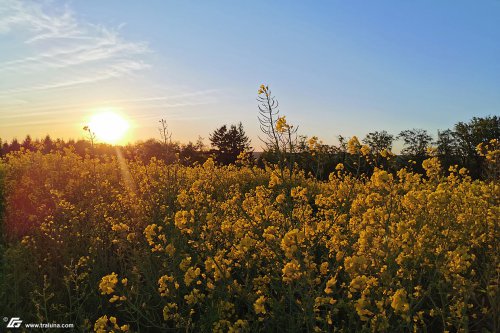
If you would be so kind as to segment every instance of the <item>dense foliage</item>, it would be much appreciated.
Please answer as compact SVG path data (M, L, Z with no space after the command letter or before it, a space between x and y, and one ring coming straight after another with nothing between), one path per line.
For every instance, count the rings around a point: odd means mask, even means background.
M498 332L500 307L498 292L500 270L499 185L495 174L489 181L473 180L465 169L454 167L443 169L437 156L422 162L425 176L402 167L398 172L383 170L384 164L356 140L350 140L346 147L348 156L325 181L307 175L297 167L289 174L277 167L257 168L241 155L237 165L219 166L210 158L200 165L185 166L176 161L170 164L155 158L145 162L140 159L128 160L118 153L107 156L83 157L70 148L56 150L51 153L26 150L9 153L0 164L0 191L3 210L0 277L0 313L7 317L21 316L24 321L72 323L81 331L193 331L250 332L261 331L322 332L383 331L461 331ZM498 141L492 141L478 148L478 154L495 172L499 161ZM371 166L371 176L344 170L349 162L354 167ZM314 140L310 144L311 151L321 151L322 146ZM316 163L322 157L319 153L309 157Z
M212 146L216 148L215 153L215 160L220 163L225 164L234 164L241 152L250 152L250 140L246 135L241 122L237 125L231 125L229 129L224 125L214 131L209 137Z

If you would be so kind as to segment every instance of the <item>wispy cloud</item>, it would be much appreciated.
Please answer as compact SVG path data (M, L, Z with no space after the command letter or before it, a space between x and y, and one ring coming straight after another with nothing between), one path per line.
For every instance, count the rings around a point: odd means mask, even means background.
M101 69L93 75L83 74L67 80L60 80L49 83L31 86L27 88L21 88L5 90L0 93L0 97L5 96L12 96L10 95L26 92L32 92L46 90L68 88L82 84L93 83L107 79L119 77L128 73L150 67L148 65L142 62L130 61L121 61L109 66L108 68Z
M81 36L82 34L80 27L73 14L66 5L60 12L48 13L44 8L42 2L29 2L14 0L1 0L0 19L0 33L9 32L14 29L23 28L27 29L33 33L25 42L30 43L40 40L52 38L72 38Z
M152 96L148 96L136 98L109 99L83 103L67 103L55 105L54 103L41 103L37 105L26 105L27 101L19 101L10 105L11 107L20 106L23 111L22 113L16 112L5 114L0 113L0 121L15 120L19 120L37 117L59 117L65 114L69 110L91 110L96 108L96 105L107 106L112 106L119 105L131 109L139 109L143 111L152 111L156 110L163 111L170 109L174 109L179 110L185 107L204 105L215 103L218 90L214 89L200 91L187 93L174 94L171 92L166 92L162 95ZM134 118L158 118L156 111L149 114L138 113Z
M76 45L69 44L62 48L54 48L47 52L44 52L36 56L30 56L20 59L13 60L0 63L0 71L30 71L43 70L49 67L60 68L79 65L89 62L95 62L102 61L114 58L119 58L146 53L148 49L145 43L133 43L116 40L116 36L107 36L103 38L97 38L87 39L85 43L80 42Z
M0 0L0 43L7 43L0 54L0 131L6 135L16 136L21 129L30 133L44 132L49 125L51 134L58 135L56 128L65 131L101 107L106 106L124 109L131 120L139 124L149 124L149 120L167 116L171 119L188 119L185 110L203 105L216 103L219 92L215 89L195 91L179 83L173 83L163 78L159 79L157 71L151 71L151 50L147 42L127 39L123 24L111 27L84 20L68 6L52 0ZM211 117L206 111L202 117Z
M16 58L0 62L0 72L15 74L16 78L6 90L4 86L2 95L15 93L68 87L95 82L126 75L136 71L147 69L149 65L145 63L142 56L149 51L147 43L127 41L120 34L121 26L114 28L106 27L77 19L75 15L68 6L55 9L43 1L38 2L5 0L0 0L0 34L22 36L26 55L20 58ZM40 76L53 78L49 84L39 84ZM66 73L60 70L66 68ZM89 76L88 72L96 74Z
M139 98L117 99L106 101L105 102L110 104L123 103L139 103L158 102L156 101L164 102L170 102L161 105L169 105L169 103L173 105L183 104L176 101L195 98L194 103L200 103L199 99L207 100L207 98L213 99L214 94L218 93L220 91L217 89L209 89L207 90L202 90L194 92L190 92L179 94L166 94L159 96L146 96Z

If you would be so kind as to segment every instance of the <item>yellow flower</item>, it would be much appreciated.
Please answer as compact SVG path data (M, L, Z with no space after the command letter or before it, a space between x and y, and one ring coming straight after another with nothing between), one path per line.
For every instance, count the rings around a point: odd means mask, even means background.
M374 172L371 178L372 183L376 186L379 187L384 187L389 183L392 178L389 174L389 173L384 170L382 170L375 168Z
M161 296L168 296L170 291L169 292L168 283L174 282L174 278L171 276L167 275L163 275L158 281L159 288L158 289L160 293Z
M362 145L361 147L361 151L362 155L366 156L370 154L370 148L366 145Z
M112 226L112 230L115 231L120 232L125 231L129 231L130 227L127 225L123 223L119 223L117 224L113 224Z
M321 275L326 275L328 271L328 269L329 263L327 262L323 262L320 266L320 271Z
M369 316L373 316L373 312L372 312L366 308L370 305L370 302L364 297L362 297L355 302L355 308L358 315L362 321L367 321L369 320Z
M389 159L395 155L391 152L391 151L387 149L384 149L379 152L380 156L384 158Z
M294 254L298 251L298 246L300 246L303 241L305 237L303 232L298 230L299 229L294 229L286 233L281 242L281 247L285 252L286 257L288 258L292 258Z
M260 296L254 303L254 309L257 314L266 314L265 304L266 298L265 296Z
M258 93L259 95L264 94L268 97L269 97L269 87L263 84L261 84L259 88Z
M438 158L437 157L434 157L427 159L422 162L422 167L426 170L426 174L430 179L434 179L438 177L440 175L441 171L441 164Z
M185 272L189 267L191 263L192 258L191 257L187 257L183 259L179 265L179 268L183 271Z
M391 307L395 310L396 313L404 313L408 312L409 308L409 305L407 301L407 294L405 290L403 289L398 289L392 297Z
M280 194L276 197L276 201L278 204L282 204L285 200L285 195L282 193Z
M163 311L163 316L165 321L174 319L177 316L175 315L178 309L178 307L176 303L166 303L168 304L164 306Z
M248 332L249 330L249 324L247 320L238 319L229 329L228 333L237 333Z
M354 136L348 141L347 150L349 153L354 155L359 153L361 148L361 145L357 137L355 136Z
M204 294L200 292L201 291L197 289L193 289L189 295L184 296L184 298L187 304L192 306L199 303L204 300L205 296Z
M99 287L101 294L112 294L116 285L118 282L118 278L117 274L113 272L113 273L103 277L100 282Z
M322 142L320 141L319 141L318 137L314 136L308 140L308 145L309 149L312 153L314 156L316 152L321 146Z
M108 317L105 315L97 319L94 325L94 331L98 333L106 333L106 329L108 321Z
M192 208L189 212L185 210L176 212L174 219L175 226L184 233L189 234L190 234L194 231L188 226L194 222L194 211Z
M324 290L326 294L331 294L333 293L333 289L335 286L337 282L337 279L334 277L333 277L329 279L326 284L326 288Z
M201 272L200 268L196 268L190 267L186 272L184 277L184 281L187 287L188 286L201 274Z
M286 120L286 116L278 117L278 118L276 122L276 129L279 133L283 133L287 131L290 127L287 123Z
M282 277L283 281L289 283L294 281L298 279L302 276L300 264L295 259L290 262L287 263L282 270Z

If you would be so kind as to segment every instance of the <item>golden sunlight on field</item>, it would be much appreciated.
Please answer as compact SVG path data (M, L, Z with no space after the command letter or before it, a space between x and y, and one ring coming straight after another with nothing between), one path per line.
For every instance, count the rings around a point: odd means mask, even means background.
M95 135L98 140L111 144L115 144L123 140L130 126L128 121L121 115L114 110L115 109L109 108L111 109L103 109L99 111L92 116L88 125L90 129Z

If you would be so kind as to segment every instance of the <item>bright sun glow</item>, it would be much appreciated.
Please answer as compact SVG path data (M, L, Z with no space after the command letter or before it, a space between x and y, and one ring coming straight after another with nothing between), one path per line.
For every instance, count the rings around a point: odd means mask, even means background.
M90 120L89 127L92 132L95 133L97 139L111 144L115 144L121 140L124 136L129 128L129 123L120 115L112 111L106 111L94 115Z

